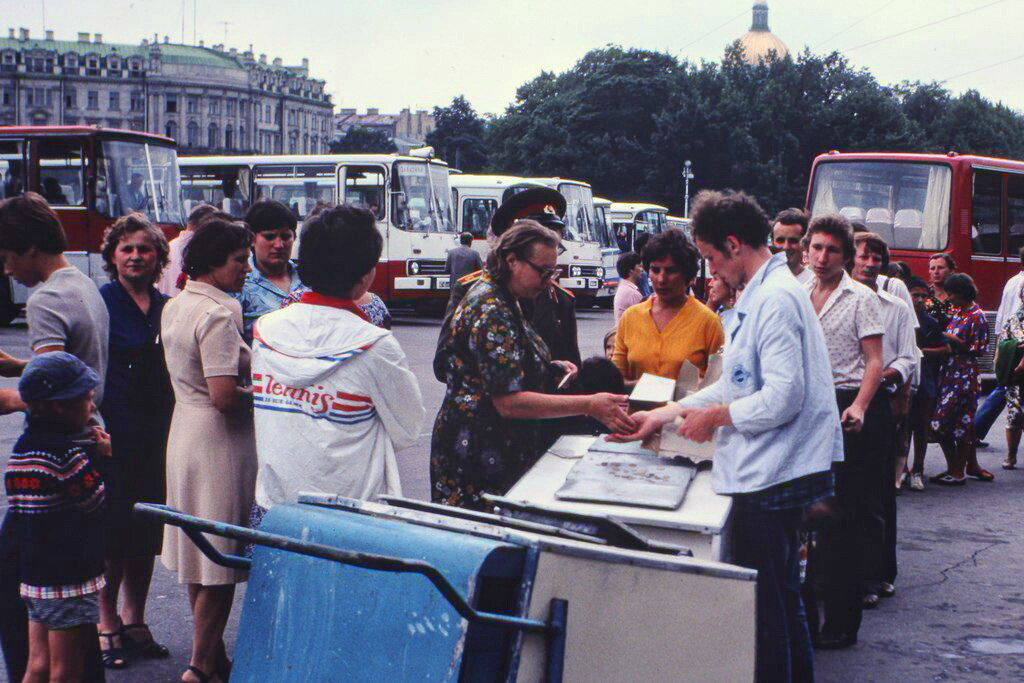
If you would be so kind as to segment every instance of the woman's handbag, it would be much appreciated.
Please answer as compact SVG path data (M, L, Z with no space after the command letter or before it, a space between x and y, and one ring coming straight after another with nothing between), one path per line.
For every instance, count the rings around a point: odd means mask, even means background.
M1024 377L1015 377L1015 369L1019 366L1024 355L1024 349L1019 348L1019 341L1011 337L997 342L993 366L997 385L1004 387L1024 385Z

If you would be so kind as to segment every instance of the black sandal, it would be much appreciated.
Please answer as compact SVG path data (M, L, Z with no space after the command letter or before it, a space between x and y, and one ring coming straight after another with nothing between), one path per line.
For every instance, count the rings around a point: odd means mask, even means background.
M167 647L155 641L147 624L143 623L124 624L119 631L124 649L132 654L154 659L161 659L169 657L170 653ZM135 630L144 630L146 638L142 640L137 640L130 636L129 632Z
M127 666L127 661L123 645L123 637L122 640L122 647L115 647L113 639L121 636L121 629L117 631L109 633L99 633L101 660L104 667L110 669L121 669ZM105 638L106 640L107 649L102 647Z
M200 683L209 683L212 679L215 674L208 674L204 672L195 666L189 665L185 671L190 672L195 675L198 679Z

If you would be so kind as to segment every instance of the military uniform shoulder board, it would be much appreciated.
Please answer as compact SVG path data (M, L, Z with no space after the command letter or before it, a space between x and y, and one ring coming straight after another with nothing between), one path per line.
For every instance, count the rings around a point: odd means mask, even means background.
M555 287L560 290L571 298L576 298L573 292L559 284L558 282L552 282L551 284Z
M479 280L483 276L484 270L479 270L463 276L458 279L457 282L460 285L465 285L472 284Z

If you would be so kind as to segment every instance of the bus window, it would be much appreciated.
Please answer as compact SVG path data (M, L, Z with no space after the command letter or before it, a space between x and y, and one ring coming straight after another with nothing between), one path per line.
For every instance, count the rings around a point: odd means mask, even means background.
M1024 176L1010 175L1008 179L1007 196L1007 205L1008 213L1007 222L1009 226L1008 239L1008 254L1011 259L1017 257L1024 244Z
M469 232L477 239L484 239L490 224L491 219L497 208L497 201L493 199L473 198L465 198L462 204L462 222L463 230Z
M250 172L247 166L228 166L213 165L209 166L184 166L181 171L185 208L188 214L198 203L208 203L222 210L236 218L243 218L250 207Z
M383 198L385 194L385 178L384 169L379 166L345 166L345 195L344 202L370 210L378 221L384 220L385 211Z
M49 204L55 206L85 206L84 185L84 172L82 140L77 138L59 138L47 139L39 140L39 191Z
M101 148L101 155L97 162L96 209L106 215L115 218L136 211L143 213L154 222L180 224L184 223L180 177L175 150L171 147L166 147L145 143L118 141L103 141Z
M609 225L609 215L607 207L603 206L595 207L595 231L602 247L611 248L618 246L611 225Z
M24 190L26 177L25 171L26 167L24 154L25 146L24 142L20 140L0 140L0 199L21 195Z
M977 170L974 174L974 189L972 207L972 242L973 252L977 254L1000 255L1002 251L1001 226L1002 222L1002 183L1003 177L1001 173Z
M456 232L456 222L449 187L449 170L445 167L431 163L428 168L431 185L435 230L441 232Z
M564 235L566 239L571 241L594 240L592 229L593 221L593 196L591 190L585 186L567 183L561 183L558 190L565 197L567 204L566 213L564 219L566 226Z
M299 219L303 219L311 213L318 203L336 204L336 190L335 165L309 164L307 165L267 166L259 166L254 170L255 186L255 199L273 199L281 202L293 210Z

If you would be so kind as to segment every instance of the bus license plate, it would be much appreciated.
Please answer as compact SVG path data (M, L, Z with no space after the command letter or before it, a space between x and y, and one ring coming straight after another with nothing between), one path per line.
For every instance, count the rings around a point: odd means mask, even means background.
M446 290L450 288L450 277L442 277L436 279L436 289L442 289Z
M600 282L598 279L588 278L587 281L587 285L588 289L598 289L600 286Z

